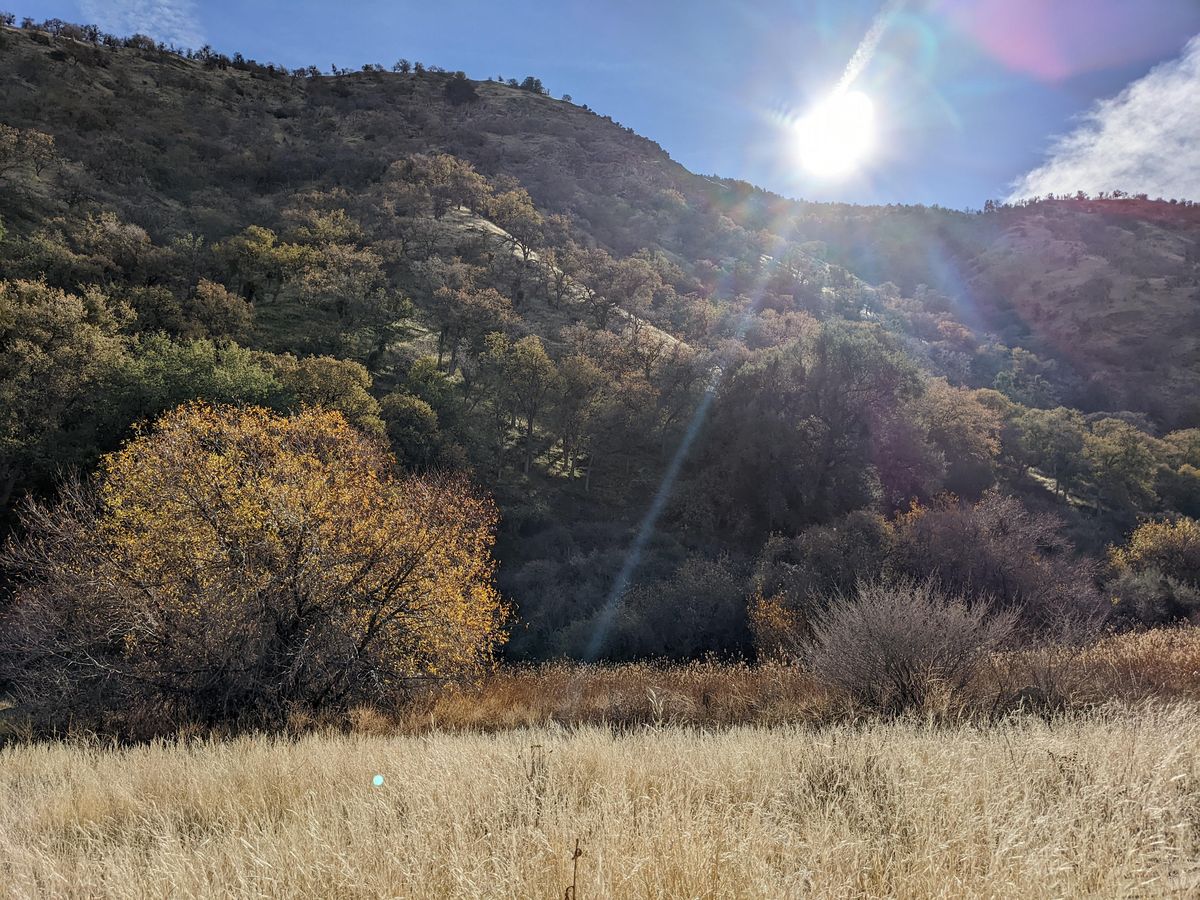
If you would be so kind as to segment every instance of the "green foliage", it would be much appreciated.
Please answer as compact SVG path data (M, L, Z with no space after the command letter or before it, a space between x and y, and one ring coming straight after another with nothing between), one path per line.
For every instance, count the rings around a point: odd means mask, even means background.
M208 336L216 338L223 337L240 339L248 335L252 324L253 314L251 306L219 283L200 277L189 300L184 306L185 313L204 330Z
M945 379L933 379L927 383L923 394L913 403L910 414L925 430L926 438L939 454L943 474L940 480L942 488L961 497L975 499L994 484L996 460L999 454L1002 425L1002 418L974 392L949 385Z
M829 596L850 591L859 580L879 575L891 554L894 541L893 528L882 516L863 510L851 513L826 525L814 525L792 539L775 534L763 544L755 564L752 581L754 592L764 597L778 598L794 611L820 607Z
M482 361L497 409L501 414L508 412L525 420L524 441L525 446L524 473L529 474L534 454L534 430L538 417L549 404L559 385L558 371L539 338L531 335L511 343L503 334L493 333L487 337L487 348Z
M972 391L951 386L943 379L928 379L919 394L905 402L894 414L880 419L873 462L879 474L886 502L891 509L903 508L911 499L927 500L944 491L975 500L995 481L995 463L1000 447L1000 418L991 408L979 401Z
M552 411L554 430L561 442L563 467L569 476L575 477L577 463L581 457L587 457L598 427L602 413L606 380L603 370L588 355L574 354L562 360L558 365L560 392Z
M119 331L129 317L128 310L96 289L73 295L38 281L0 282L0 511L6 508L16 493L34 486L45 487L60 468L89 464L96 452L95 418L110 400L106 391L111 375L125 357Z
M1174 469L1166 467L1160 469L1155 491L1160 497L1164 506L1191 517L1200 517L1200 469L1187 462Z
M256 225L250 225L240 234L214 246L214 252L218 260L222 261L235 281L237 293L251 302L272 302L278 299L281 292L304 270L310 255L306 248L297 244L280 243L273 230Z
M1011 351L1011 363L995 377L994 387L1016 402L1028 406L1045 408L1057 405L1059 398L1051 377L1053 366L1040 359L1035 354L1017 347Z
M1192 624L1200 623L1200 587L1167 574L1157 568L1152 567L1140 571L1122 570L1104 588L1112 603L1114 619L1122 625L1152 627L1185 622Z
M387 436L398 463L401 467L417 471L423 471L439 462L443 447L443 438L440 431L437 414L427 402L411 394L403 392L394 392L385 396L380 402L380 415L384 423Z
M1159 447L1161 464L1155 489L1164 506L1194 518L1200 517L1200 429L1186 429L1165 434Z
M750 645L743 590L744 579L727 558L712 559L695 554L686 559L668 578L639 585L622 598L620 611L603 652L606 657L618 659L671 656L698 659L706 654L744 652Z
M1150 508L1156 500L1154 488L1157 467L1155 440L1122 420L1105 418L1094 423L1085 439L1084 454L1090 473L1098 503L1122 513L1131 513Z
M438 362L440 366L444 354L449 353L448 371L451 376L458 370L461 356L472 364L486 349L486 339L489 334L497 332L514 320L511 302L493 287L478 289L468 285L458 290L444 285L436 290L433 297L434 313L441 325L438 344Z
M1147 521L1136 527L1125 546L1111 549L1110 560L1117 572L1140 572L1155 569L1166 575L1200 588L1200 523L1190 518L1180 518L1174 521Z
M208 340L174 342L162 335L150 335L134 341L111 376L111 393L106 408L109 432L115 440L131 422L154 417L188 400L203 399L211 402L267 405L282 389L270 366L264 365L259 355L233 344L218 344Z
M480 99L473 83L460 73L456 73L445 85L444 92L447 102L454 106L458 106L476 102Z
M207 339L176 341L158 331L130 338L121 332L133 321L130 309L94 288L78 296L39 282L0 282L0 410L0 509L6 508L15 494L32 487L45 488L62 469L89 468L100 453L116 446L128 433L129 426L194 398L223 403L272 405L284 411L318 405L341 411L354 423L370 433L383 434L378 405L369 392L371 379L361 364L329 358L278 357Z
M1015 418L1015 424L1020 436L1019 445L1023 462L1040 470L1054 480L1057 491L1066 493L1077 489L1081 480L1087 473L1087 461L1083 454L1087 431L1083 416L1077 411L1059 407L1051 410L1028 409Z
M827 323L806 341L755 354L731 373L719 391L700 453L692 515L713 531L731 531L753 541L775 531L791 534L874 502L879 492L879 475L874 463L884 455L882 422L905 401L915 397L922 388L915 369L878 328Z
M289 355L272 356L262 355L262 359L277 380L281 389L273 405L285 410L294 410L307 407L338 411L350 423L368 434L383 435L385 427L380 417L380 404L370 393L371 381L369 373L361 364L328 356L299 358Z

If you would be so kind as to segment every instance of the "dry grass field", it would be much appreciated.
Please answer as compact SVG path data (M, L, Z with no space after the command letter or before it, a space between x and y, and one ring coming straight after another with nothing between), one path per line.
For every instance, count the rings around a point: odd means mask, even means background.
M319 732L296 739L256 737L152 744L125 748L47 743L11 746L0 752L0 880L8 897L560 897L575 880L575 898L878 896L934 897L1193 896L1200 888L1200 710L1188 702L1100 708L1049 719L1021 715L987 726L903 722L701 730L667 725L616 730L594 726L519 728L497 733L435 731L421 736ZM571 859L577 840L582 851L576 879Z
M0 897L562 897L573 884L575 899L638 897L1143 897L1200 895L1200 637L1194 628L1111 637L1083 650L1048 649L997 656L965 695L945 698L906 719L885 721L855 708L793 666L694 665L503 669L481 684L433 691L397 715L359 708L347 720L320 725L297 717L290 735L197 736L119 746L92 738L60 742L17 739L0 749Z

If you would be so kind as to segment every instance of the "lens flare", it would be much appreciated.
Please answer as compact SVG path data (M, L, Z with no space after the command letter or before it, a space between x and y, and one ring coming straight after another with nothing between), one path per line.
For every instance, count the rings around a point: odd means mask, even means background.
M795 124L795 148L800 163L812 174L819 177L835 177L845 175L857 169L873 148L875 132L874 103L861 91L836 91Z

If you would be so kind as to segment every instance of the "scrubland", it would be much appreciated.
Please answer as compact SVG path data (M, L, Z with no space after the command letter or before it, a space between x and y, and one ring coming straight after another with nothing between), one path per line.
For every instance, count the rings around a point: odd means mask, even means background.
M572 886L575 897L1190 896L1200 889L1200 640L1181 629L1113 638L1087 650L995 659L970 705L961 699L892 720L866 715L788 666L558 667L500 672L479 687L440 691L398 717L363 708L338 725L295 722L291 735L198 735L126 746L79 737L61 742L14 741L0 752L0 881L9 896L561 897ZM1016 671L1022 681L1039 672L1043 684L1001 704L983 698Z

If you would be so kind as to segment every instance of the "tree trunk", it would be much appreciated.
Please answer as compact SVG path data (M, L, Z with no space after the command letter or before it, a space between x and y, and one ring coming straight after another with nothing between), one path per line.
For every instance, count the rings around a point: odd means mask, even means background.
M533 435L534 419L530 414L527 418L526 429L526 451L524 469L524 474L528 475L530 471L533 457L533 447L534 433Z

